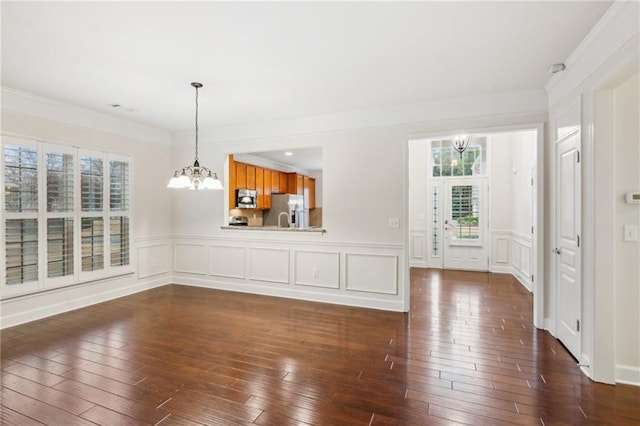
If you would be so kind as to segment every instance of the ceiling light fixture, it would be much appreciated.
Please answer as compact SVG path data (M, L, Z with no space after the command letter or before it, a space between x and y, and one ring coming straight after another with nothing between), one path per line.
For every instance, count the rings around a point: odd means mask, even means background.
M166 187L171 188L196 190L201 189L223 189L222 184L218 178L216 173L205 167L200 166L198 159L198 89L204 86L198 82L192 82L190 85L196 89L195 104L195 160L193 166L188 166L176 171Z
M553 74L564 71L566 69L566 65L563 63L557 63L550 66L549 72Z
M293 154L292 152L288 151L283 154L286 156L292 156Z
M462 153L467 149L470 143L471 136L467 135L456 135L452 137L450 142L451 146L460 154L460 157L462 157Z

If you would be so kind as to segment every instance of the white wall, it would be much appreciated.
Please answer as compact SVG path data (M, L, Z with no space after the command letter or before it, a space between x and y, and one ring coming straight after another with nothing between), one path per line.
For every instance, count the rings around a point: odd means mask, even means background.
M133 238L132 257L136 272L122 277L90 282L31 295L1 301L1 326L6 327L106 300L167 283L170 279L171 238L172 230L172 197L165 187L171 173L171 150L169 146L170 135L122 120L44 99L3 89L2 120L2 133L21 137L133 155L133 205L132 234Z
M622 233L616 211L620 201L621 188L616 180L616 154L618 125L627 120L638 128L638 114L623 119L616 105L616 89L638 72L640 65L640 21L640 4L636 2L615 2L603 17L566 61L567 71L555 75L547 86L549 105L550 123L554 123L571 105L578 104L578 119L582 129L582 292L582 352L579 360L585 373L594 380L607 383L624 382L640 385L640 358L635 351L639 328L633 324L637 317L629 317L629 310L625 303L633 298L637 312L638 301L637 256L633 263L619 263L616 258ZM545 183L545 223L550 224L545 235L545 264L552 265L551 255L554 221L553 208L553 161L548 161L545 175L549 176ZM545 272L545 324L551 332L555 331L555 293L554 270L550 267ZM553 160L553 143L548 143L545 155L546 160ZM548 139L553 142L553 124ZM618 102L630 102L633 98L626 98ZM631 364L617 364L628 360ZM633 284L627 285L629 278ZM624 361L619 358L624 353ZM626 337L618 339L619 334Z
M640 243L623 241L623 225L634 225L640 229L640 206L625 203L624 194L629 191L640 192L640 74L637 73L613 90L615 115L615 139L614 143L615 157L614 229L615 271L615 350L616 380L620 382L640 384Z

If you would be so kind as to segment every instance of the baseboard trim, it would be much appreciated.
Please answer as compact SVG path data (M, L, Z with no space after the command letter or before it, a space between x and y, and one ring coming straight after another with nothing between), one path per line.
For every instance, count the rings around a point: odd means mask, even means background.
M640 386L640 367L633 366L621 365L617 364L615 367L615 382L619 384L623 384L636 386Z
M389 300L369 298L360 296L340 295L310 291L297 289L265 287L261 285L229 283L223 281L213 280L207 280L185 277L174 277L173 284L194 286L213 289L285 298L349 306L397 312L404 312L402 300Z
M99 293L77 298L51 305L44 306L29 310L23 311L19 313L1 318L0 329L4 329L26 323L93 305L136 293L169 284L171 281L170 277L163 277L138 282L132 285Z

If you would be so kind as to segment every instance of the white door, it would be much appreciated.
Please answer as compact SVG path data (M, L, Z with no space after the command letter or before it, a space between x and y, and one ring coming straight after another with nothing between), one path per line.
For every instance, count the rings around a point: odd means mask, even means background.
M556 178L556 221L555 244L554 250L556 261L557 319L558 323L557 332L558 338L573 355L576 359L580 360L581 342L580 322L581 318L581 265L580 232L581 180L579 150L580 132L577 130L557 141L555 156Z
M487 201L487 189L486 179L461 179L459 180L445 180L444 185L443 234L444 238L443 251L443 268L448 269L457 269L481 271L488 271L488 260Z

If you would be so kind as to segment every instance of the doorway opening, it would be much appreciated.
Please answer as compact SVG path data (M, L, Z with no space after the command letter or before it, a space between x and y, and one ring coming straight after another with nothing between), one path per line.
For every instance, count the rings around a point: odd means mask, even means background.
M542 270L541 236L542 232L542 177L537 173L543 167L543 125L501 128L472 132L469 147L461 154L451 147L451 135L427 135L409 140L408 155L409 180L408 213L409 233L407 240L409 267L480 271L513 274L534 296L534 325L542 327L543 288L541 284Z

